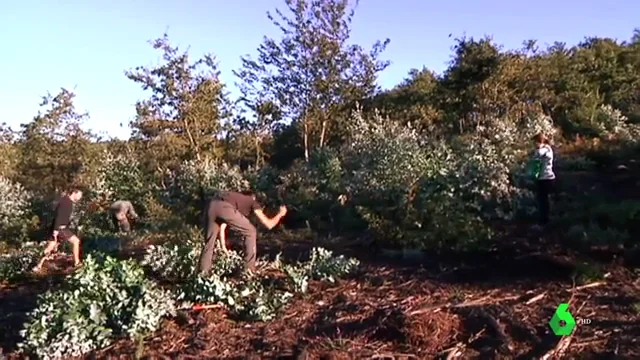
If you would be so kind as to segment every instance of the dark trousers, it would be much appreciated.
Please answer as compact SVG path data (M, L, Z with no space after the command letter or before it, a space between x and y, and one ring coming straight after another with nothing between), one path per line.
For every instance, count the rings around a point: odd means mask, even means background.
M555 180L537 180L537 196L539 216L539 222L541 225L545 225L549 223L550 213L550 197L554 190L554 186Z
M118 231L126 232L126 233L130 232L130 224L127 218L125 217L122 219L118 219L118 218L114 213L111 217L112 222L117 232Z
M205 216L205 246L200 257L199 265L201 273L207 273L211 270L212 264L214 258L216 242L220 229L220 224L224 222L233 231L239 234L244 238L245 258L245 268L252 270L255 268L256 256L256 245L257 233L256 229L246 217L238 211L232 204L218 200L212 200L207 206Z

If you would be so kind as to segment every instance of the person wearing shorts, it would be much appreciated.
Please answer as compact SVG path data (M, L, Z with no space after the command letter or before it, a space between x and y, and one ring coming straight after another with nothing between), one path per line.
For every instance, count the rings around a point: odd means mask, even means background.
M263 211L263 207L256 199L254 194L245 194L237 192L226 191L220 193L208 202L205 209L205 246L201 254L199 262L200 273L207 274L211 269L218 235L220 231L220 225L224 223L232 230L243 236L245 253L244 255L245 269L251 271L255 270L257 230L248 218L253 211L259 220L269 229L275 227L286 214L287 210L285 206L281 206L277 215L272 218L267 217Z
M45 248L43 257L33 271L39 271L44 263L52 253L56 252L60 242L67 241L71 242L74 261L74 266L81 266L80 255L80 239L71 231L70 226L74 208L74 204L81 200L83 194L81 190L77 188L73 188L64 195L57 204L55 208L55 216L50 228L48 236L49 240Z

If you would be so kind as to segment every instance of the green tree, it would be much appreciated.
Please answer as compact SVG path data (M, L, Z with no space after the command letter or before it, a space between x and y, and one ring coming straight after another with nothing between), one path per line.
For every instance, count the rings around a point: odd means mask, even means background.
M355 10L348 0L284 0L290 16L276 8L276 16L267 13L268 17L282 32L282 38L278 40L266 38L258 49L258 58L254 60L247 56L242 58L243 67L235 73L245 84L245 88L254 91L246 91L245 102L254 107L262 103L255 96L266 96L266 101L274 103L285 119L291 120L301 134L305 158L309 160L309 152L314 148L321 148L334 139L340 139L341 132L345 132L345 107L373 95L376 90L376 75L388 66L388 62L377 59L390 40L376 42L368 53L360 45L349 45L350 29Z
M208 53L198 60L192 62L187 52L180 52L178 47L172 47L166 34L161 38L151 41L153 48L161 51L163 63L155 67L138 67L125 73L128 78L141 85L144 90L151 90L151 95L148 99L140 101L136 104L136 119L130 123L133 129L132 138L150 155L141 157L149 169L164 169L169 166L176 166L183 160L200 159L207 156L220 157L221 153L219 136L223 120L229 117L230 111L223 84L219 79L219 72L215 58Z
M373 109L379 110L381 115L405 124L410 123L424 127L428 127L432 122L438 118L438 110L435 105L434 96L436 90L439 85L439 81L436 74L424 67L422 70L414 69L410 70L408 76L400 84L389 90L377 94L366 107L370 112Z
M91 168L95 153L92 142L94 138L90 133L81 129L80 125L89 115L85 113L77 113L73 101L75 94L67 89L63 89L55 96L49 94L44 97L41 106L46 108L45 112L40 112L30 123L23 124L19 136L19 143L20 161L18 165L19 171L18 181L28 190L37 195L47 195L63 189L73 183L81 183L85 180L81 177Z
M16 176L17 168L19 161L19 151L14 131L7 126L5 122L0 125L0 176L3 176L12 179Z

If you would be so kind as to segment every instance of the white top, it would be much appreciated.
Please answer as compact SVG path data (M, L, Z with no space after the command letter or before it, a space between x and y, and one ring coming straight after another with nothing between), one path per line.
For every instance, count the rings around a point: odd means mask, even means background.
M554 154L551 146L545 144L538 148L535 153L535 157L541 161L541 167L540 172L538 178L540 180L551 180L555 179L555 175L553 171L553 166Z

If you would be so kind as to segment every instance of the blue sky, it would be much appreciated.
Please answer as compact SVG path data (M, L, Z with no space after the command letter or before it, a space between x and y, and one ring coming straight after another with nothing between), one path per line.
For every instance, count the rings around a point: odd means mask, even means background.
M147 43L149 39L159 37L167 29L173 43L183 48L190 47L190 53L195 57L207 52L215 54L219 62L223 80L234 95L232 70L239 67L241 55L254 53L263 36L279 36L278 32L266 17L266 12L282 5L282 0L158 0L152 1L130 0L93 1L89 0L21 0L0 2L0 43L2 50L0 57L0 123L5 122L16 128L37 114L39 101L48 92L55 93L62 87L74 89L77 94L77 107L91 116L84 126L102 134L123 138L129 136L128 122L133 118L135 101L145 96L140 87L124 76L124 70L140 65L152 65L160 59ZM560 40L574 45L586 36L605 36L626 40L630 38L634 28L639 26L640 2L628 0L563 0L513 1L361 0L354 23L353 42L368 46L377 39L390 38L391 42L384 56L393 63L380 77L379 82L383 88L392 87L404 78L410 69L425 66L438 72L444 70L450 58L453 41L448 34L476 36L491 35L507 48L519 47L524 39L537 39L542 46Z

